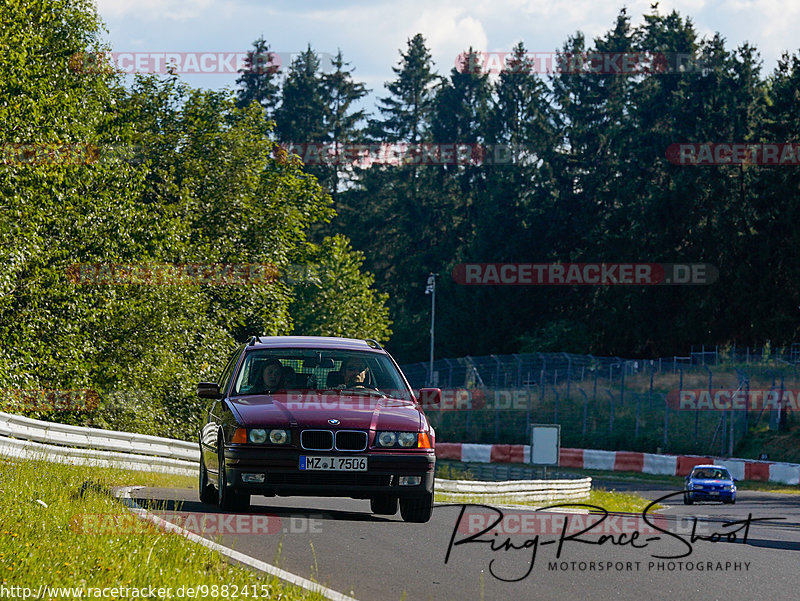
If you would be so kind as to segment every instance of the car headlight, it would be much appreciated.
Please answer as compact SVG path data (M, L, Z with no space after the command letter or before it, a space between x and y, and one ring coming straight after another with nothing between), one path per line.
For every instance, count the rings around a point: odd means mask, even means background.
M409 432L402 432L398 434L397 440L400 446L406 448L417 447L417 434Z
M410 432L406 432L384 431L377 434L377 446L388 448L394 447L409 448L416 448L418 445L418 433Z
M692 490L694 488L694 484L692 482L688 482L690 483L687 483L687 488L688 490Z
M289 436L287 431L283 429L272 429L269 434L269 439L272 444L280 445L288 443Z
M287 444L289 440L289 434L287 430L283 429L275 429L269 430L261 428L255 428L247 430L247 442L254 444L265 444L268 440L271 444L280 445Z
M256 444L262 444L266 441L267 437L266 430L262 429L250 429L248 433L248 438L249 442Z
M397 434L394 432L382 432L378 434L377 440L379 445L385 447L390 447L394 446L397 440Z

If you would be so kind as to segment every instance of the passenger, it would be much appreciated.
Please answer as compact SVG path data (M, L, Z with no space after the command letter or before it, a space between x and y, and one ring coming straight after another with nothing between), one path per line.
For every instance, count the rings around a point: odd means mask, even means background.
M262 373L262 382L266 392L271 392L285 387L284 382L285 378L283 365L280 361L274 358L269 358L265 363Z

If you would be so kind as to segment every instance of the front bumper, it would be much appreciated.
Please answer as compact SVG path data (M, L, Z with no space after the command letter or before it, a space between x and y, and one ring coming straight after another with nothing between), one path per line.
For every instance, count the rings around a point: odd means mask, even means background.
M715 490L699 490L695 489L685 491L685 494L693 501L719 501L728 502L735 499L735 491Z
M232 445L225 448L226 479L232 489L245 493L270 496L312 496L366 498L378 495L388 495L406 498L430 494L434 491L435 459L434 452L383 452L371 450L355 453L306 451L294 448L248 447L241 445ZM327 456L367 456L367 472L321 471L299 470L300 455ZM400 476L418 476L422 479L419 485L399 486ZM265 474L265 483L243 482L242 474Z

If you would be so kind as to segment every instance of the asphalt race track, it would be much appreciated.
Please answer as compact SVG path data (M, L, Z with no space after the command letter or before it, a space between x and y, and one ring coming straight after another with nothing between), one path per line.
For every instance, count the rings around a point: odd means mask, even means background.
M797 599L800 585L800 496L740 491L736 505L698 504L683 506L680 496L663 502L670 506L650 524L637 515L595 516L502 509L501 532L480 532L501 515L496 509L437 505L429 524L407 524L398 515L387 517L370 515L368 501L298 497L254 498L250 513L269 521L269 533L250 533L246 525L222 535L206 534L207 538L364 601L417 600L453 601L539 599L637 601L699 599L709 600ZM222 516L211 506L200 504L193 489L141 489L132 495L141 506L161 499L159 514L177 511L201 519L205 513L215 525ZM660 484L600 482L606 489L633 490L652 500L673 491Z

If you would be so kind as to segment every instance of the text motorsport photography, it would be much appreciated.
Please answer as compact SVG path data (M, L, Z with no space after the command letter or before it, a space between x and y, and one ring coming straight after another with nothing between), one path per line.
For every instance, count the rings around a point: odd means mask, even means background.
M753 524L786 519L781 517L754 517L751 512L746 518L710 522L694 516L677 520L650 512L655 505L684 497L684 491L676 491L661 496L653 501L638 515L618 516L597 505L568 502L537 508L526 514L506 514L507 509L486 505L465 504L448 506L460 508L445 553L444 564L463 557L459 547L469 545L485 552L488 560L487 571L494 579L504 582L518 582L530 577L536 565L544 565L548 571L748 571L751 562L702 558L700 554L706 545L722 543L747 543ZM623 560L603 561L604 549L616 548L634 556ZM572 561L570 553L589 551L595 557ZM558 515L543 517L539 515L552 510ZM540 553L547 554L539 563Z

